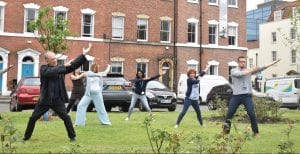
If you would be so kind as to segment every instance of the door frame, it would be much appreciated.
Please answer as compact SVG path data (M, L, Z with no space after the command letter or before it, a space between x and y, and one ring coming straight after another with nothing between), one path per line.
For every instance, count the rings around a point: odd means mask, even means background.
M8 54L11 52L5 49L0 47L0 56L2 57L3 61L2 60L3 64L3 68L7 68L8 66ZM2 95L9 95L10 92L6 90L8 89L7 86L7 73L3 73L5 74L2 74Z
M39 58L41 54L41 53L37 51L30 48L26 49L25 49L17 52L18 56L18 68L19 68L18 70L17 81L21 81L20 80L22 76L22 70L23 70L22 68L23 58L28 57L26 56L32 57L34 65L33 76L39 76L38 72L39 70Z
M163 70L162 67L163 69L163 65L164 63L168 63L170 64L169 73L170 82L169 80L169 86L171 90L174 90L174 61L170 58L163 58L159 60L159 74L162 74ZM159 79L160 82L162 82L162 76L160 76Z

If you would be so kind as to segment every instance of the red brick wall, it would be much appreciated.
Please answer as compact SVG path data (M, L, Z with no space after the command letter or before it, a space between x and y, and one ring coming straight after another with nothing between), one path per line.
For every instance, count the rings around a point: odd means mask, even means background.
M24 8L23 4L34 2L42 7L48 6L52 7L60 5L69 8L68 14L69 26L71 32L77 36L81 35L81 9L90 8L96 11L95 15L94 34L94 38L103 38L104 33L108 39L111 38L111 24L112 12L121 12L125 14L125 40L119 42L115 41L111 42L93 41L69 41L69 52L66 53L69 59L73 58L79 54L83 47L87 47L88 42L93 42L93 47L90 54L95 57L95 62L99 63L101 70L105 69L105 64L110 63L110 58L115 57L120 57L125 58L124 65L124 74L129 80L135 76L136 62L136 58L145 58L149 59L148 72L148 76L156 75L159 71L158 61L165 57L169 57L173 58L174 51L173 44L174 21L173 0L132 0L128 1L122 0L104 0L100 1L94 0L51 0L47 1L43 0L3 0L7 3L5 7L5 24L4 32L23 34ZM200 61L203 69L209 60L215 60L220 62L219 69L219 74L228 77L228 62L236 60L236 57L242 54L246 55L246 52L239 50L215 49L203 49L202 60L200 60L199 48L183 47L178 47L177 60L177 77L181 73L186 73L187 66L186 61L192 59ZM44 53L42 47L34 38L26 37L11 37L0 35L0 47L10 51L9 58L9 64L17 64L17 52L29 48ZM187 19L190 18L200 19L200 5L188 3L187 0L178 0L177 43L187 43ZM238 47L246 47L246 1L238 1L238 8L228 8L228 22L235 22L239 24L238 29ZM201 0L203 9L202 18L203 33L202 36L204 45L208 43L208 20L219 20L219 7L208 5L208 0ZM136 20L138 14L144 14L149 16L148 29L148 42L144 43L136 43ZM172 18L171 25L171 38L172 42L169 44L162 44L159 42L160 38L160 17L167 16ZM17 67L8 73L8 82L15 78L17 74ZM226 46L228 43L227 39L219 38L219 45ZM68 88L70 89L71 83L67 75L66 79ZM44 64L43 53L40 58L40 64ZM198 34L198 43L200 39L200 34ZM29 45L27 41L33 41ZM165 49L167 45L170 49Z

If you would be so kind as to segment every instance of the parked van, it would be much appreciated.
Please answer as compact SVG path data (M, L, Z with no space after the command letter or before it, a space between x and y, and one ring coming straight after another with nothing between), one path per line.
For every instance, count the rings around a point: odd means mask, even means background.
M206 102L207 95L213 87L218 85L229 84L228 80L226 80L223 76L211 75L204 75L203 77L199 78L200 82L200 102ZM181 74L178 82L177 91L177 99L182 100L184 100L186 91L187 89L187 74Z
M296 76L291 77L277 78L266 80L265 85L265 91L267 94L268 95L273 97L275 99L274 100L282 102L282 107L294 108L298 108L299 107L300 93L300 76Z

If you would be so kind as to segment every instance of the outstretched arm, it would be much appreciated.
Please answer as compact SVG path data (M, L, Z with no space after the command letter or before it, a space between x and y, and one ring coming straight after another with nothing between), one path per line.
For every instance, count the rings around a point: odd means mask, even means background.
M82 78L85 77L85 73L81 73L81 74L76 76L72 74L71 77L70 75L71 80L77 80Z
M200 76L201 77L205 74L206 74L211 65L209 64L207 64L205 69L204 70L200 72L199 76L195 77L198 78Z
M13 67L14 67L14 65L10 65L9 67L1 71L0 70L0 74L6 73L8 71Z
M106 70L102 72L98 72L99 75L101 76L105 76L109 73L110 69L110 65L108 63L107 66Z
M240 72L232 72L232 75L237 76L242 76L251 74L255 74L256 73L264 70L270 67L271 66L272 66L280 61L280 59L277 60L272 62L264 66L260 67L254 67L244 70Z

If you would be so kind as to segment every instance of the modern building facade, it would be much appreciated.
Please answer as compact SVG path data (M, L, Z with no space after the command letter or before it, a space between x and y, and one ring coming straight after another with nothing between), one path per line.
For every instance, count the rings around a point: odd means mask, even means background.
M268 19L272 12L272 10L286 2L282 0L275 0L269 1L271 0L265 0L265 2L261 4L257 5L257 9L247 11L247 41L255 41L259 40L259 25L268 21Z
M148 77L158 74L165 69L167 73L159 79L172 89L176 88L179 75L185 73L188 69L193 68L200 70L208 63L213 64L208 74L222 75L229 79L230 68L237 66L236 58L241 55L246 55L247 48L246 35L246 1L230 0L157 0L152 1L138 0L127 1L111 0L96 1L92 0L47 1L41 0L32 1L26 0L13 1L9 0L1 0L0 5L0 69L12 64L16 66L13 70L3 75L1 82L1 91L6 94L11 89L13 81L18 81L24 76L39 76L39 66L45 63L43 55L45 51L36 39L36 34L28 29L28 22L36 19L39 10L45 7L50 7L55 20L59 15L68 21L71 33L76 35L67 37L69 50L58 57L59 63L63 63L81 53L81 49L87 46L89 42L93 43L93 47L88 57L89 62L80 67L83 71L87 71L92 63L98 63L103 70L108 63L112 66L111 73L120 73L129 79L134 78L137 69L143 69ZM67 81L67 89L71 88L71 82Z
M252 65L260 66L278 59L282 59L279 63L264 71L257 76L253 76L253 81L255 77L259 77L262 80L259 80L262 91L263 89L263 84L266 79L277 77L282 77L287 76L287 72L291 71L296 72L300 72L299 55L299 35L300 33L299 28L294 27L291 23L292 18L298 16L297 9L300 5L300 2L288 2L278 7L277 9L273 10L267 22L260 25L260 35L259 44L260 44L258 48L249 49L247 54L249 67L254 66ZM300 22L298 19L298 23Z

